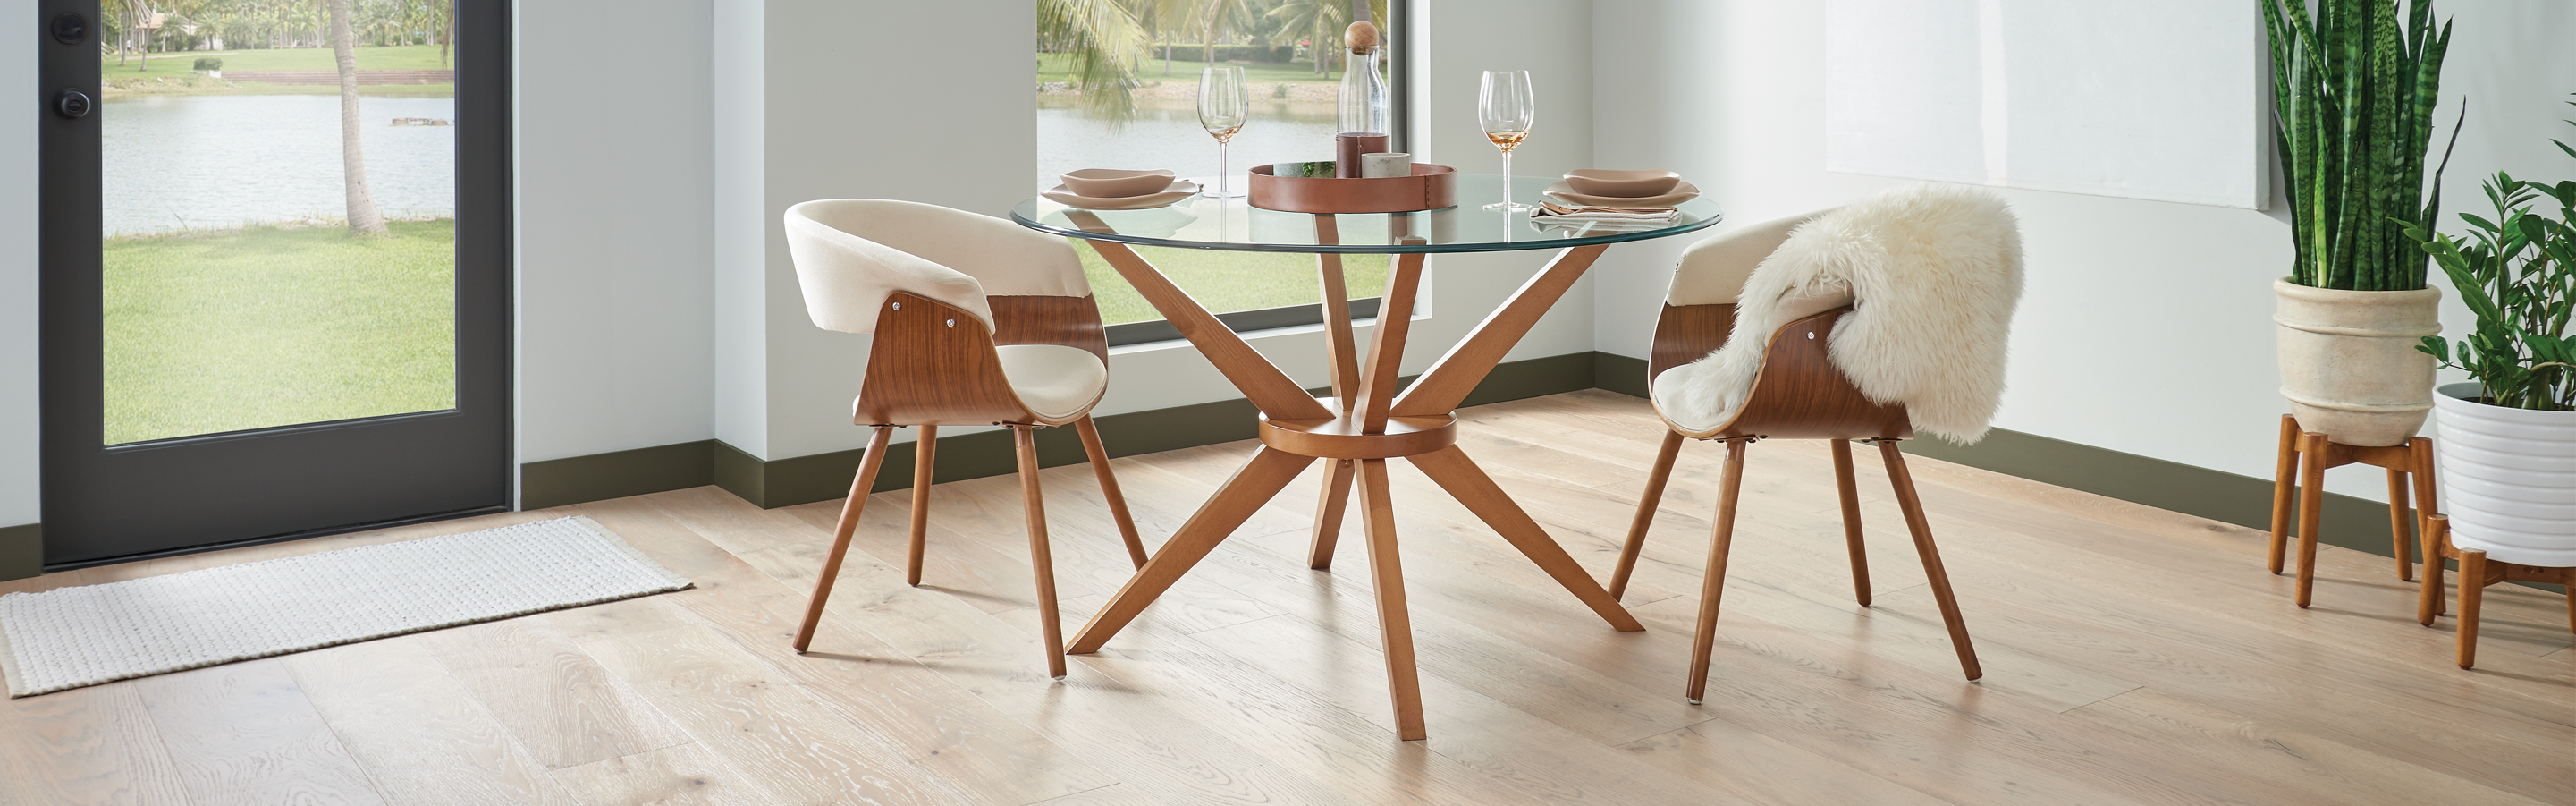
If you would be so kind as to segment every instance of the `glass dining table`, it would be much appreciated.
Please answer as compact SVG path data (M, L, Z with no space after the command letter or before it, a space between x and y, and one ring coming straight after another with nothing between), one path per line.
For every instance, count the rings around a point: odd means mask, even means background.
M1259 409L1260 449L1170 537L1066 647L1069 654L1092 654L1315 461L1330 462L1312 536L1310 566L1328 569L1354 487L1372 575L1399 739L1426 738L1386 460L1408 460L1618 631L1644 629L1457 445L1455 408L1611 244L1680 235L1708 228L1721 220L1715 203L1697 198L1681 202L1670 222L1615 224L1535 221L1526 213L1483 209L1505 195L1502 176L1460 175L1454 208L1408 213L1310 214L1251 208L1246 198L1195 197L1164 207L1133 210L1081 209L1038 197L1014 207L1012 220L1036 230L1085 240ZM1317 254L1331 395L1315 398L1132 249L1134 245L1197 249ZM1379 316L1365 351L1356 344L1340 255L1391 254L1380 312L1413 311L1427 254L1556 249L1546 265L1408 386L1397 381L1412 316ZM1549 180L1527 176L1512 180L1511 198L1535 202Z

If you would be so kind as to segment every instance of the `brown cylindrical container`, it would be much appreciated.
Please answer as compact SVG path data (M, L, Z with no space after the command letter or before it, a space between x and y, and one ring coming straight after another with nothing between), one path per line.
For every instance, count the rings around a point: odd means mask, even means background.
M1456 171L1449 166L1415 162L1410 176L1385 178L1313 178L1275 176L1270 165L1254 166L1250 171L1249 203L1253 207L1272 210L1313 213L1376 213L1433 210L1455 206Z
M1383 153L1389 151L1389 135L1370 133L1341 133L1336 136L1336 177L1341 178L1362 178L1362 154Z

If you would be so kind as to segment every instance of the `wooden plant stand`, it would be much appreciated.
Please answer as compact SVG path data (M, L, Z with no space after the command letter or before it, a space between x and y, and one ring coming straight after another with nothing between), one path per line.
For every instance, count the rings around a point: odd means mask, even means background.
M2431 442L2423 437L2412 437L2407 444L2391 446L2354 446L2330 441L2324 434L2303 431L2292 415L2284 414L2281 421L2268 557L2270 573L2279 574L2284 567L2285 541L2294 490L2298 498L2298 536L2300 549L2295 602L2300 609L2310 607L2323 497L2324 470L2350 464L2366 464L2386 469L2394 561L2399 579L2412 581L2414 565L2408 526L2408 483L2410 474L2418 511L2417 532L2423 534L2423 517L2435 511Z
M2519 581L2554 583L2570 587L2568 606L2570 630L2576 632L2576 567L2545 567L2490 561L2482 550L2456 548L2449 540L2450 528L2446 515L2427 517L2422 542L2427 578L2419 591L2419 623L2430 627L2442 609L2446 558L2461 561L2461 585L2457 643L2457 664L2464 670L2474 666L2479 613L2484 588L2500 582Z

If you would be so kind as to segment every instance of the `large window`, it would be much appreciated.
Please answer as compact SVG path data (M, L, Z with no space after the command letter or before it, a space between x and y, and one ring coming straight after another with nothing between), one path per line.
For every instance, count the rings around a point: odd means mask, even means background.
M1064 172L1086 168L1170 168L1185 177L1210 177L1217 169L1217 142L1198 124L1195 101L1200 70L1210 62L1243 66L1255 105L1249 121L1232 140L1228 166L1237 184L1250 166L1287 161L1332 159L1335 130L1334 98L1343 73L1342 32L1354 18L1351 0L1039 0L1040 38L1036 55L1038 123L1037 189L1053 187ZM1290 254L1144 248L1137 251L1238 330L1321 321L1315 257ZM1078 247L1114 342L1129 343L1167 336L1158 314L1088 246ZM1369 14L1396 45L1381 63L1395 72L1388 83L1397 92L1397 149L1403 150L1403 18L1390 16L1386 0L1375 0ZM1385 283L1385 256L1352 254L1344 259L1345 278L1354 296L1373 297ZM1374 299L1353 302L1359 315L1374 315Z

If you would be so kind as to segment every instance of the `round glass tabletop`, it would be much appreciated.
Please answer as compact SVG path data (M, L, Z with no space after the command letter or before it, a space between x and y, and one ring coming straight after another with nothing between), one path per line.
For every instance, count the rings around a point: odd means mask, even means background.
M1722 219L1718 207L1704 196L1677 204L1679 214L1670 224L1652 225L1534 221L1528 213L1484 209L1485 204L1503 200L1502 176L1460 174L1457 186L1458 206L1439 210L1405 213L1335 214L1337 244L1318 244L1314 214L1267 210L1251 207L1244 196L1224 199L1195 196L1165 207L1136 210L1084 210L1036 197L1013 208L1012 220L1040 231L1078 238L1163 247L1306 253L1431 253L1550 249L1659 238L1707 228ZM1516 177L1512 184L1512 200L1529 204L1543 200L1542 191L1554 181L1545 177ZM1094 216L1106 232L1075 221L1069 214Z

